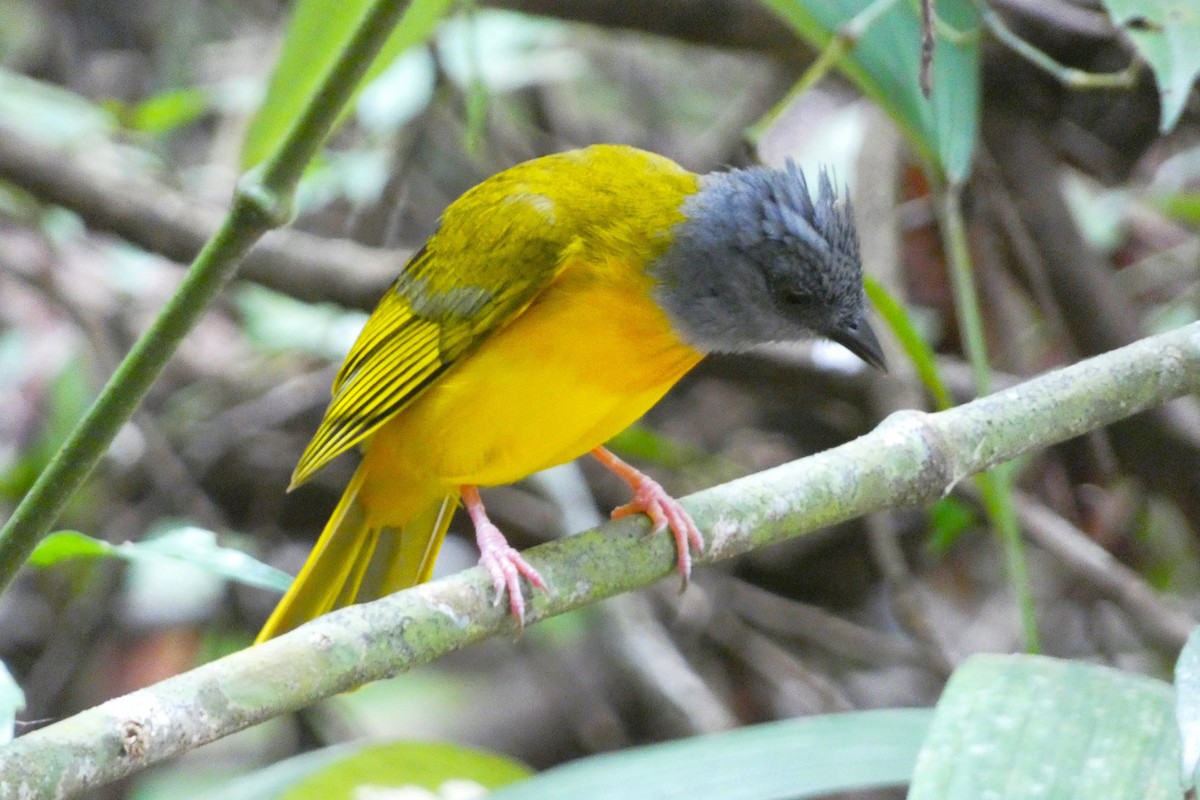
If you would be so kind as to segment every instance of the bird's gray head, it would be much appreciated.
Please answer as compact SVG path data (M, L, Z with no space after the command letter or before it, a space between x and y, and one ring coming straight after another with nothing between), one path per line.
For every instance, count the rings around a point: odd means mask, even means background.
M857 235L848 199L839 199L825 170L820 171L815 199L800 168L790 161L785 169L754 168L707 175L701 179L701 188L682 203L685 220L676 226L671 246L652 266L658 300L687 341L702 351L725 352L742 350L761 343L797 340L819 336L837 341L874 366L884 367L881 349L865 318L865 299Z

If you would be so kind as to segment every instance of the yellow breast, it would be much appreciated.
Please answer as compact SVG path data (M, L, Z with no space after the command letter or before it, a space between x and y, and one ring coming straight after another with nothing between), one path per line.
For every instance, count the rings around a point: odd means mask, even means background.
M399 481L418 479L439 484L451 491L463 484L494 485L516 481L535 471L569 461L597 447L640 417L703 356L679 340L661 309L651 300L642 266L608 260L593 264L581 259L567 266L524 312L491 336L477 351L452 367L400 414L373 435L367 446L368 480L359 492L384 523L389 494Z

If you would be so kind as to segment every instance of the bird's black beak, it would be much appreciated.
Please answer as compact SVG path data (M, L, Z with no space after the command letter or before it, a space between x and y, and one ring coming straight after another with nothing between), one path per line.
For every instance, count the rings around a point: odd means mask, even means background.
M830 339L845 347L868 364L886 373L887 368L882 348L875 334L865 319L860 319L853 325L827 335Z

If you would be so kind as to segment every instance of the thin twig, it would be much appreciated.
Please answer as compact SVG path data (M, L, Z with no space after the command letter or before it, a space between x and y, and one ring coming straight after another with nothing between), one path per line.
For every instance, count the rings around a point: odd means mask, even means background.
M934 0L921 0L921 48L919 74L919 85L923 94L927 99L931 96L932 88L932 65L935 42L934 27Z
M907 664L937 671L945 676L948 672L944 665L931 658L926 649L907 639L873 630L842 619L820 607L776 595L745 582L730 578L733 592L730 604L734 612L756 627L776 634L799 639L835 655L869 666L891 666L897 664Z
M1116 31L1108 15L1098 8L1094 9L1069 0L990 0L991 4L1032 21L1060 36L1064 34L1108 41L1116 37Z
M1090 585L1100 594L1120 606L1151 641L1173 653L1177 653L1200 622L1191 615L1165 601L1136 573L1068 521L1030 496L1016 492L1017 512L1024 531L1030 540L1059 559L1067 570Z
M611 603L616 604L604 618L616 657L620 660L625 672L642 685L659 725L678 735L693 735L732 729L738 726L738 719L682 655L663 626L654 615L649 602L643 594L631 594L614 599Z
M757 680L753 683L763 685L772 690L770 716L782 717L853 710L854 705L841 687L827 675L805 663L803 659L783 647L774 639L745 624L732 613L725 612L716 615L706 631L707 635L728 650L731 655L755 673Z
M1093 73L1065 66L1012 31L1002 17L990 8L986 0L976 0L976 6L986 27L1001 42L1016 54L1054 78L1068 88L1084 90L1109 89L1131 89L1135 84L1142 65L1138 60L1132 59L1127 67L1117 72L1105 73Z
M854 50L860 40L875 22L895 5L898 0L874 0L832 32L828 40L819 52L816 59L812 62L784 97L747 131L748 140L756 144L762 140L767 132L797 98L808 91L849 53Z

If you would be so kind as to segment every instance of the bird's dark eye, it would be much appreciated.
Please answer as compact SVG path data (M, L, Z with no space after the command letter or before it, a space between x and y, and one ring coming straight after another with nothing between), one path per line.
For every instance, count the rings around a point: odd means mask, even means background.
M808 291L804 289L793 287L788 287L780 290L780 297L783 302L789 305L810 305L813 301L813 295Z

